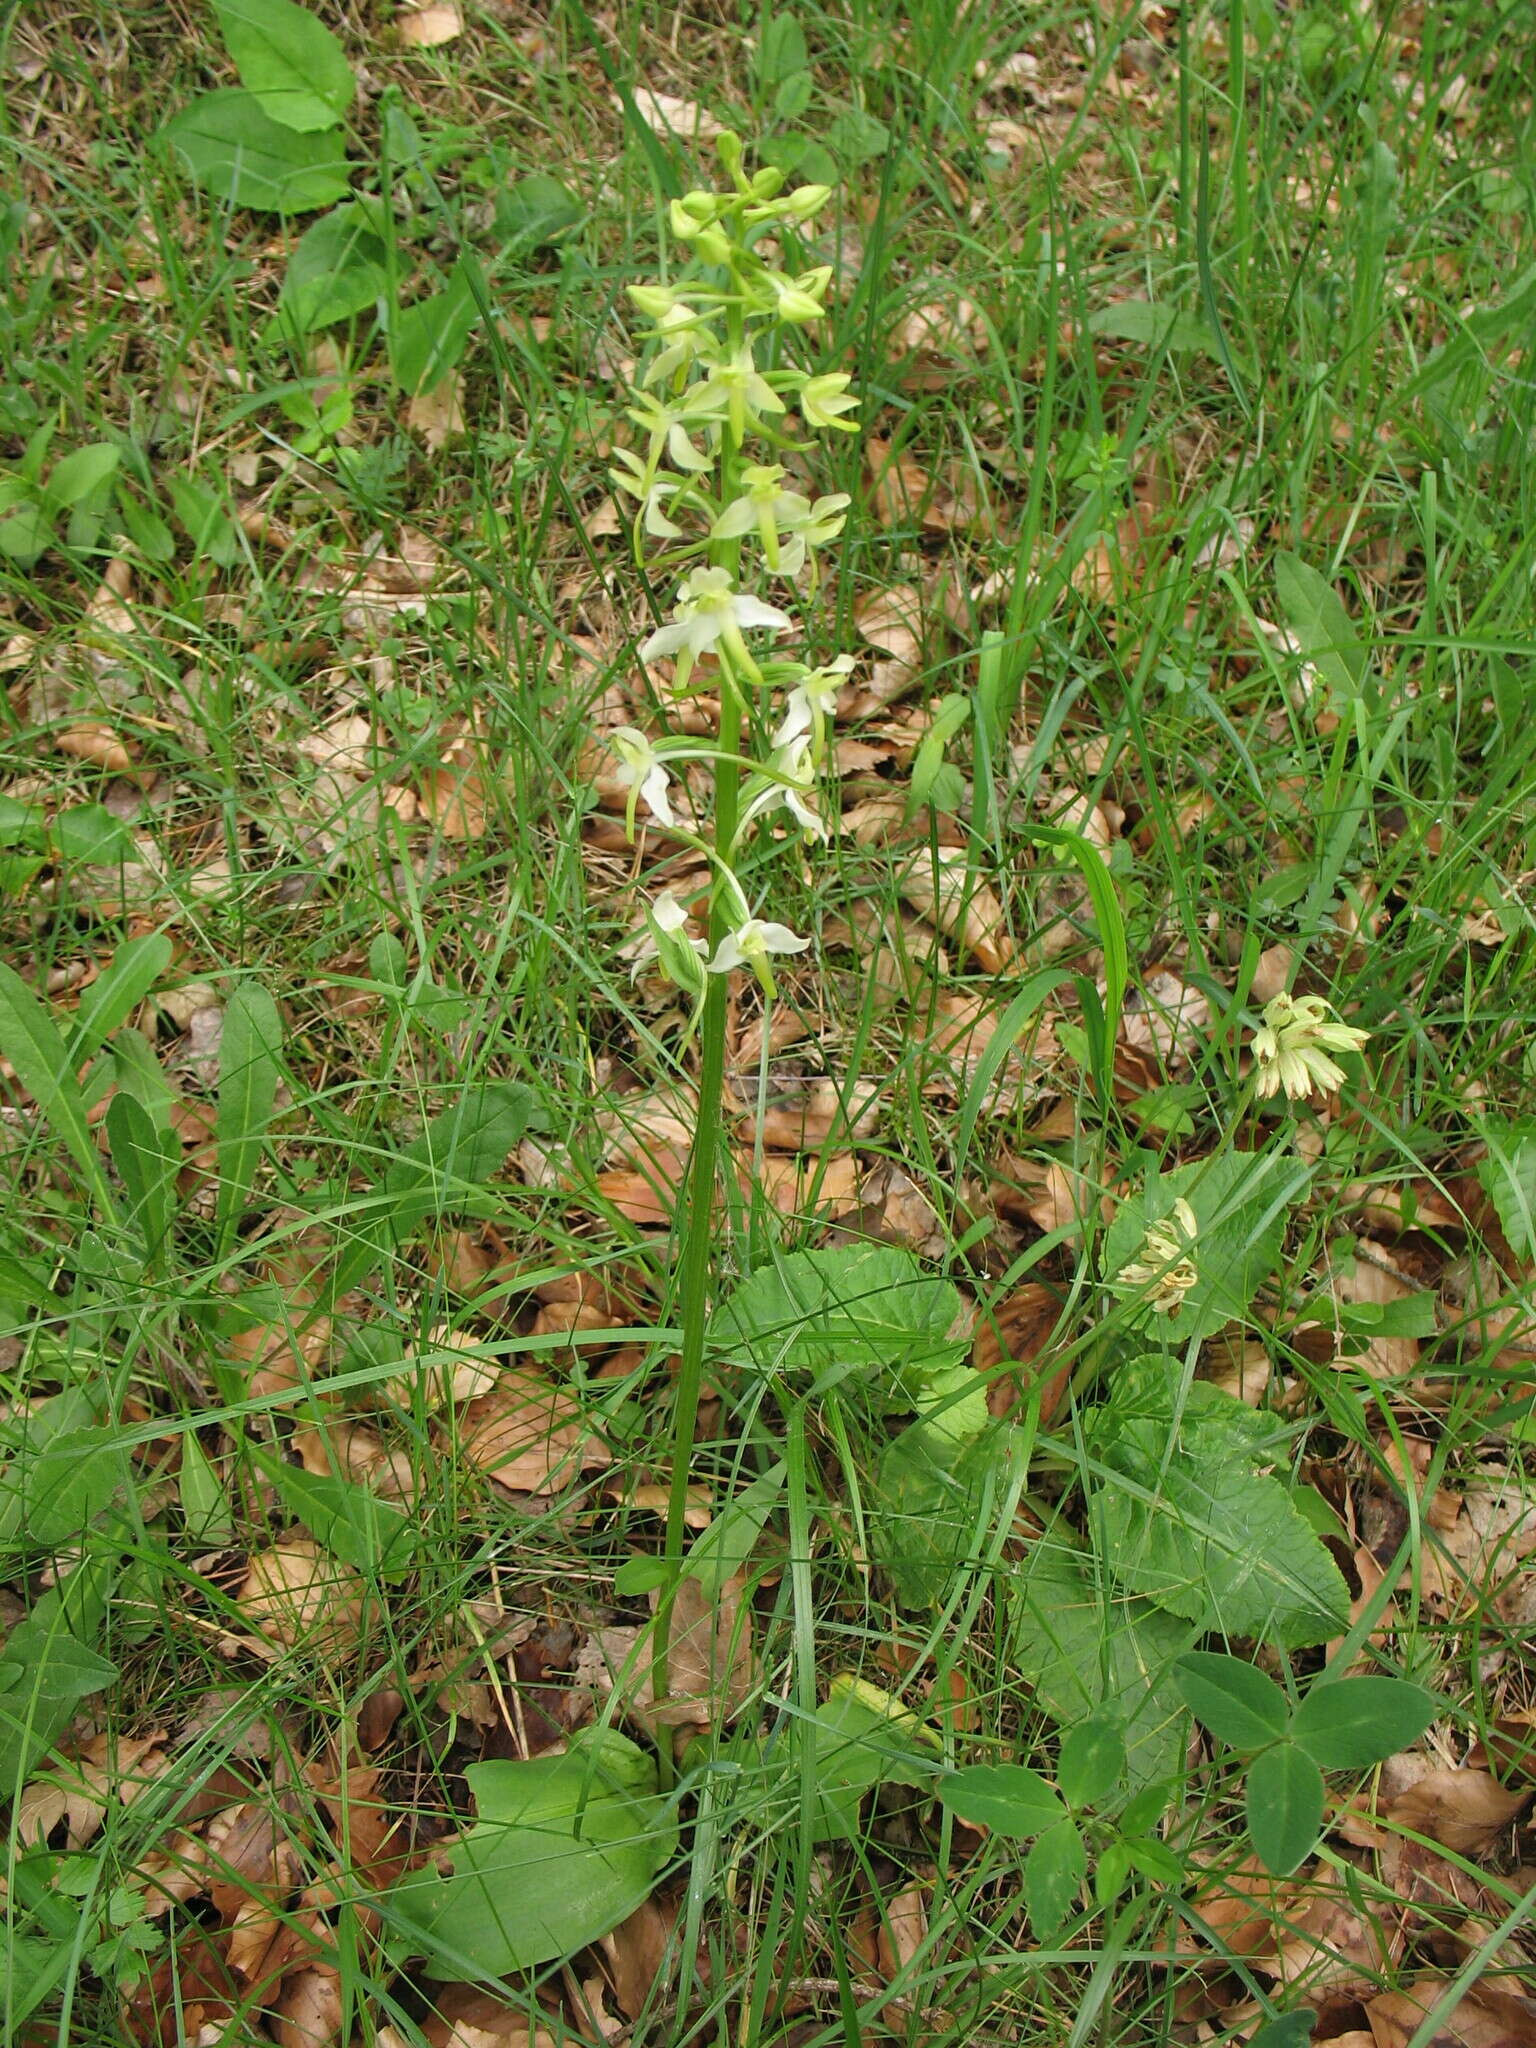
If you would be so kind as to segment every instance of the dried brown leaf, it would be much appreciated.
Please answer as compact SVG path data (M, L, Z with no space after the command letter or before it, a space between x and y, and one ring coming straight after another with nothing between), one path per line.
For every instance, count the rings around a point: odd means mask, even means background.
M363 1582L357 1573L298 1531L253 1556L235 1596L250 1623L278 1643L336 1656L353 1649L361 1632L365 1609Z
M1489 1773L1470 1769L1438 1768L1425 1773L1378 1809L1384 1818L1462 1854L1479 1855L1491 1849L1505 1833L1531 1796L1529 1791L1506 1791Z
M1532 2048L1536 2041L1536 2016L1525 2002L1476 1984L1442 2020L1432 2036L1432 2048ZM1365 2003L1375 2048L1405 2048L1451 1987L1446 1979L1426 1976L1407 1988L1382 1993Z
M432 4L400 14L395 20L395 30L401 44L408 48L435 48L455 39L463 33L464 23L460 8L450 0L435 0Z
M977 876L965 849L926 849L903 866L898 880L902 899L958 943L989 973L1003 973L1016 959L1016 946L1008 931L1003 906L992 887Z
M418 434L429 451L438 453L454 438L466 431L462 405L463 388L460 374L453 372L410 398L406 410L406 426ZM457 13L454 9L432 8L411 19L421 20L427 15Z
M652 1895L599 1943L608 1965L615 2000L626 2018L634 2022L654 1996L656 1984L661 1977L677 1917L675 1902L663 1896Z
M530 1367L504 1368L493 1391L470 1403L463 1414L459 1444L463 1456L508 1492L539 1493L568 1485L583 1471L602 1468L612 1463L612 1453L593 1432L571 1395Z

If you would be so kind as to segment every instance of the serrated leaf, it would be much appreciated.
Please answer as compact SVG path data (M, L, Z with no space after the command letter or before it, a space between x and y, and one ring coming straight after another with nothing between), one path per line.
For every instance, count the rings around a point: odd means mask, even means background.
M1331 1555L1294 1506L1282 1484L1262 1468L1274 1462L1270 1425L1239 1401L1202 1381L1191 1385L1176 1423L1163 1359L1146 1361L1154 1383L1144 1413L1127 1412L1128 1394L1120 1395L1094 1418L1091 1437L1098 1456L1132 1485L1104 1481L1093 1502L1098 1548L1119 1583L1209 1631L1277 1640L1292 1648L1324 1640L1347 1624L1349 1593ZM1121 1375L1125 1387L1137 1376Z
M1058 1934L1079 1901L1087 1871L1085 1846L1080 1831L1070 1819L1063 1819L1040 1835L1026 1856L1024 1868L1024 1892L1032 1930L1038 1940L1048 1941Z
M1030 1839L1065 1819L1062 1801L1046 1779L1029 1767L1015 1764L969 1766L956 1771L942 1780L936 1790L941 1802L964 1821L976 1823L1011 1838Z
M272 121L290 130L305 132L332 129L350 107L357 85L340 40L312 13L292 0L213 0L224 43L243 83Z
M1121 1203L1106 1235L1102 1260L1108 1281L1141 1256L1149 1227L1173 1216L1178 1200L1187 1202L1195 1217L1196 1231L1188 1249L1198 1277L1174 1314L1159 1320L1179 1343L1205 1339L1228 1322L1245 1318L1257 1293L1279 1263L1290 1206L1304 1193L1310 1177L1304 1164L1289 1156L1233 1151L1161 1174L1149 1174L1142 1190Z
M1167 1777L1176 1766L1189 1721L1172 1674L1176 1658L1189 1647L1195 1631L1190 1624L1142 1599L1112 1596L1099 1582L1090 1558L1051 1532L1032 1547L1019 1578L1011 1587L1010 1650L1021 1677L1032 1689L1035 1701L1065 1728L1095 1716L1108 1717L1121 1731L1126 1745L1128 1779L1134 1791Z
M1418 1685L1388 1676L1371 1674L1315 1683L1297 1708L1290 1729L1292 1738L1322 1770L1366 1768L1400 1751L1418 1739L1434 1719L1442 1703Z
M766 1372L812 1373L821 1393L852 1373L888 1375L909 1406L921 1394L924 1374L961 1360L968 1346L951 1335L962 1304L952 1283L926 1274L914 1255L889 1245L858 1245L797 1253L760 1268L734 1291L712 1319L711 1340Z
M338 130L303 133L273 121L252 93L228 88L201 96L172 118L160 132L181 157L195 183L219 199L257 211L283 215L316 210L345 198L350 187L351 170Z
M1285 1734L1291 1707L1282 1689L1245 1660L1217 1653L1192 1652L1179 1659L1174 1674L1184 1700L1199 1721L1221 1741L1238 1750L1260 1749Z
M1320 1836L1326 1792L1318 1766L1297 1746L1283 1742L1256 1758L1250 1767L1245 1792L1245 1811L1250 1839L1265 1868L1277 1876L1288 1876L1308 1856Z
M1275 557L1276 589L1282 611L1302 654L1341 702L1350 702L1359 696L1367 674L1368 656L1349 613L1329 580L1295 554L1281 550Z

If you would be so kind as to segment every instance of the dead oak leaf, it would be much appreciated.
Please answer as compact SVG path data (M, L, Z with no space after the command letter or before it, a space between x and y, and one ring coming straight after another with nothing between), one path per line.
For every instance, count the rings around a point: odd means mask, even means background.
M1419 1776L1380 1809L1382 1817L1414 1833L1426 1836L1447 1849L1474 1856L1487 1852L1500 1840L1532 1795L1529 1791L1506 1790L1486 1771L1442 1767Z
M307 1535L295 1532L252 1556L235 1597L250 1623L283 1647L301 1647L335 1657L354 1649L362 1629L365 1612L364 1584L358 1573L326 1552Z
M464 23L460 8L450 0L436 0L433 4L414 9L397 17L395 31L399 41L406 48L426 49L438 47L455 39L463 33Z
M980 879L965 848L925 848L901 868L898 885L904 901L958 943L988 973L1002 973L1014 963L1017 948L1006 925L1003 904L989 884Z

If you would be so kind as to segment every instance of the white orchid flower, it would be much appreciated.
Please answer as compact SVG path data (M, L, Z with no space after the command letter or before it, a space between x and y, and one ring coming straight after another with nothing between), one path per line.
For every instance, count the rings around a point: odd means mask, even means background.
M713 361L719 347L719 341L704 315L688 305L679 303L668 309L655 322L655 338L665 345L647 368L642 381L647 386L675 376L679 378L698 360Z
M712 363L706 381L689 392L685 401L691 416L729 422L738 446L750 431L762 431L764 414L783 414L785 406L755 364L750 345L744 343L731 355Z
M634 836L637 802L643 797L657 823L669 828L677 823L668 794L671 777L665 764L676 749L655 747L648 737L638 729L626 726L614 729L608 736L608 743L620 762L618 779L628 792L626 808L626 832L631 841Z
M786 701L785 715L772 739L774 749L783 749L809 734L813 759L819 762L824 751L826 728L834 717L839 694L855 665L855 657L844 653L825 666L807 671L792 688Z
M655 478L664 452L676 469L698 474L712 467L712 457L697 447L691 437L691 421L685 409L686 401L678 405L666 405L647 392L635 391L636 403L627 414L650 438L645 473L648 478Z
M636 976L654 960L667 979L696 998L701 997L704 989L704 959L708 949L704 941L687 934L688 914L682 903L667 891L646 909L648 936L635 958L632 973Z
M770 963L771 956L797 954L805 951L811 942L782 924L749 917L721 939L714 956L707 964L710 973L726 973L741 967L750 967L770 998L777 994Z
M1358 1051L1369 1039L1368 1031L1331 1020L1326 999L1314 996L1293 997L1282 992L1265 1005L1262 1024L1254 1034L1253 1049L1257 1063L1256 1092L1263 1099L1283 1091L1290 1098L1304 1098L1316 1091L1331 1092L1340 1086L1346 1077L1329 1053Z
M850 498L846 493L820 497L814 505L801 493L781 488L784 471L781 465L750 465L743 471L744 490L716 519L711 529L711 539L738 539L754 531L759 535L769 570L792 577L803 566L808 546L819 546L842 531Z
M833 273L831 265L824 265L793 278L772 270L765 271L756 283L765 288L776 317L784 323L808 325L825 317L824 295Z
M1125 1299L1149 1307L1155 1315L1175 1317L1200 1277L1198 1267L1191 1255L1198 1233L1197 1219L1189 1202L1181 1197L1175 1201L1171 1215L1149 1225L1135 1258L1120 1269L1111 1284L1114 1292Z
M754 777L748 786L734 844L738 846L756 819L782 806L788 810L809 838L825 840L829 835L822 817L805 799L816 787L816 767L809 738L803 735L784 747L774 749L764 774Z
M759 673L742 637L745 630L785 630L793 626L790 616L747 593L734 591L730 573L721 567L695 569L679 586L679 602L673 612L673 621L652 633L638 650L646 664L670 655L676 658L675 689L685 691L694 659L720 643L751 677Z
M844 373L828 373L807 379L799 392L799 408L802 416L809 425L820 430L858 431L857 421L840 416L856 410L858 399L850 394L851 376Z
M667 471L651 471L633 451L621 448L612 451L616 467L609 471L609 478L616 488L638 500L644 531L652 537L666 539L683 537L683 530L668 515L667 508L688 485L688 480Z

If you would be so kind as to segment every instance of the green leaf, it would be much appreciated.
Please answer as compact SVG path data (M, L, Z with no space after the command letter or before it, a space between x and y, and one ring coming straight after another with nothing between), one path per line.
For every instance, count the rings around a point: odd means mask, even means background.
M50 472L47 485L47 495L50 501L61 507L79 506L105 490L116 476L120 461L120 450L112 443L95 443L81 447L59 461Z
M309 333L372 308L388 292L387 253L383 240L375 230L370 207L356 202L335 208L309 227L290 256L280 297L281 316L298 333Z
M332 129L350 107L357 85L340 40L314 15L293 0L213 0L224 43L242 81L270 119L287 129L305 132Z
M182 1144L173 1130L156 1123L148 1110L133 1095L121 1090L113 1095L106 1111L105 1128L112 1161L122 1181L127 1201L126 1221L136 1225L143 1238L146 1256L151 1263L158 1258L169 1232L174 1208L175 1181L183 1163Z
M884 156L891 146L890 131L882 122L861 110L850 108L835 116L824 130L823 139L826 145L842 163L851 168Z
M1245 1792L1245 1811L1250 1839L1264 1866L1275 1876L1287 1876L1309 1855L1320 1835L1326 1792L1318 1766L1293 1743L1281 1743L1256 1758L1250 1767Z
M779 12L769 16L763 24L757 51L757 74L760 89L770 89L806 69L809 61L808 47L803 29L793 12Z
M389 1897L390 1917L405 1928L413 1952L426 1956L429 1975L443 1981L503 1976L571 1955L608 1932L643 1903L676 1847L676 1815L657 1793L655 1761L613 1729L592 1728L573 1735L563 1756L470 1765L465 1773L478 1810L476 1822L444 1848L452 1866L446 1877L432 1864L405 1877Z
M497 195L494 211L494 230L509 254L553 245L585 218L584 206L561 180L547 173L532 173L516 180Z
M53 519L47 507L40 499L22 503L10 516L0 521L0 554L24 570L32 568L53 542Z
M1201 1381L1189 1387L1176 1422L1166 1360L1159 1356L1123 1373L1115 1399L1091 1419L1090 1440L1098 1457L1132 1485L1103 1481L1093 1501L1097 1546L1119 1583L1209 1631L1277 1640L1290 1647L1322 1641L1347 1625L1348 1590L1327 1549L1298 1512L1284 1486L1264 1469L1275 1461L1272 1425L1236 1399ZM1130 1407L1139 1382L1141 1413Z
M1310 2008L1299 2008L1283 2014L1261 2026L1249 2039L1247 2048L1306 2048L1316 2026L1318 2013Z
M1128 341L1154 350L1165 346L1176 352L1197 352L1219 357L1219 345L1207 326L1193 316L1169 306L1133 299L1100 308L1090 314L1086 323L1090 334Z
M455 368L480 317L480 306L472 281L476 276L472 258L465 256L456 263L444 289L395 312L390 324L389 347L392 372L399 387L410 396L436 385Z
M1275 558L1276 587L1280 605L1302 654L1341 702L1350 702L1359 697L1366 678L1369 657L1345 606L1328 579L1292 552L1279 551Z
M90 1525L123 1497L131 1481L131 1470L114 1430L92 1422L78 1427L79 1405L67 1394L47 1402L28 1419L22 1436L0 1478L0 1540L40 1551L54 1551L78 1541Z
M1023 1764L974 1765L956 1771L943 1779L937 1788L940 1801L964 1821L980 1824L1011 1838L1031 1839L1066 1819L1060 1796L1041 1775Z
M195 558L205 557L222 567L228 567L240 560L243 552L242 537L230 515L223 497L195 478L181 473L173 473L167 481L175 515L191 541Z
M1080 1831L1070 1819L1063 1819L1039 1836L1026 1856L1024 1868L1024 1893L1033 1932L1038 1940L1048 1941L1058 1933L1077 1906L1087 1874L1085 1846Z
M118 1677L117 1667L98 1655L83 1636L96 1636L102 1625L113 1572L109 1559L92 1557L37 1601L30 1614L12 1628L0 1653L0 1801L18 1794L32 1769L72 1719L79 1699L108 1688Z
M219 1082L215 1129L219 1176L216 1222L221 1248L227 1245L243 1213L256 1172L282 1074L283 1027L277 1005L268 991L254 979L240 982L226 1003L219 1052Z
M1068 1730L1061 1740L1056 1778L1062 1795L1073 1809L1100 1805L1111 1797L1124 1776L1127 1765L1126 1744L1118 1724L1105 1717L1097 1717Z
M136 858L133 837L128 825L102 804L74 805L60 812L52 821L51 836L60 861L79 866L116 866Z
M1126 1745L1128 1777L1133 1789L1167 1778L1176 1767L1188 1722L1172 1673L1175 1659L1189 1647L1195 1630L1187 1623L1144 1600L1111 1596L1099 1585L1092 1560L1053 1530L1032 1546L1020 1578L1011 1585L1010 1653L1022 1679L1032 1688L1035 1702L1068 1729L1089 1718L1107 1718L1120 1728Z
M1174 1670L1181 1694L1195 1716L1221 1741L1238 1750L1260 1749L1286 1734L1291 1709L1283 1690L1270 1678L1242 1659L1217 1653L1191 1652L1180 1658Z
M0 962L0 1051L10 1062L21 1082L107 1207L111 1200L86 1115L86 1108L67 1043L47 1007L10 967Z
M1363 1769L1391 1756L1418 1739L1440 1711L1441 1701L1419 1686L1387 1676L1367 1675L1315 1682L1297 1709L1290 1725L1291 1737L1321 1769Z
M906 1607L937 1606L947 1596L956 1567L977 1548L988 1479L1009 1453L1001 1435L960 1447L933 1422L923 1422L902 1431L881 1451L871 1483L867 1515L872 1558L890 1578L897 1598Z
M1536 1258L1536 1118L1513 1121L1484 1121L1477 1132L1487 1147L1487 1154L1478 1164L1480 1183L1494 1204L1504 1234L1517 1258L1526 1261Z
M419 1548L419 1531L400 1504L382 1499L368 1487L333 1475L315 1474L254 1449L253 1455L276 1489L286 1509L330 1554L368 1576L397 1574L411 1569Z
M187 1430L181 1438L181 1459L177 1477L183 1520L187 1535L194 1542L209 1548L220 1548L234 1539L235 1523L227 1488L192 1430Z
M508 1083L472 1088L407 1147L346 1218L348 1238L336 1262L331 1283L333 1301L361 1283L390 1248L428 1219L453 1209L488 1183L524 1134L532 1097L522 1084Z
M815 1376L815 1391L824 1392L851 1374L888 1373L909 1404L919 1396L925 1374L960 1361L969 1346L951 1335L961 1308L958 1292L949 1281L927 1275L912 1253L884 1245L858 1245L797 1253L761 1267L735 1290L712 1319L711 1341L764 1372L809 1373Z
M126 940L115 950L110 964L82 994L70 1033L68 1057L75 1067L82 1066L139 1007L169 967L174 951L170 938L161 932Z
M352 172L337 132L299 133L272 120L252 93L227 88L201 97L171 119L161 133L183 159L194 182L217 198L257 211L283 215L311 211L334 204L347 195Z
M726 1583L746 1566L768 1519L783 1492L786 1466L780 1460L738 1493L693 1543L684 1561L681 1576L697 1579L707 1599L715 1600Z
M812 1841L857 1840L860 1832L859 1812L863 1798L877 1785L901 1784L928 1792L936 1774L936 1761L920 1747L919 1723L892 1698L884 1712L864 1692L834 1678L830 1696L810 1721L796 1720L781 1785L797 1804L806 1744L810 1744L809 1770L814 1789L811 1824Z
M1162 1173L1150 1172L1141 1191L1121 1202L1104 1240L1103 1268L1109 1282L1141 1256L1149 1228L1173 1216L1176 1201L1185 1200L1195 1216L1196 1231L1189 1252L1198 1276L1174 1315L1156 1318L1180 1344L1208 1337L1230 1321L1245 1319L1259 1290L1279 1263L1290 1206L1303 1194L1311 1179L1304 1163L1284 1155L1234 1151Z

